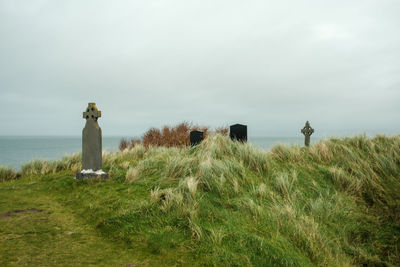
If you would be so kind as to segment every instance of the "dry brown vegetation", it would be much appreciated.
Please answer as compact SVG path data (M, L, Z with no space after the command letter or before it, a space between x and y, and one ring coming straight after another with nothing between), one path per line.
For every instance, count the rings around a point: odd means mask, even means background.
M209 127L203 126L194 125L190 123L186 122L182 122L175 126L165 126L161 129L153 128L150 129L143 135L142 140L137 139L133 139L129 141L125 139L122 139L119 147L122 152L125 149L132 149L135 145L142 144L146 147L153 146L178 147L190 145L190 132L194 130L203 131L204 139L208 137L208 136L211 131ZM225 135L228 135L229 131L227 127L217 127L214 132Z
M134 138L129 141L125 140L127 139L122 139L120 142L119 148L121 152L122 151L126 149L131 149L136 145L141 144L141 140L139 139Z

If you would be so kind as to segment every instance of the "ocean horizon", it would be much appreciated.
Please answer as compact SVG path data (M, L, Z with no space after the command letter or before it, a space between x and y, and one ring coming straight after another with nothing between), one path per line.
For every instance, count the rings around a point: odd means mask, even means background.
M58 160L65 156L68 156L81 151L82 141L81 136L0 136L0 166L6 166L19 171L23 165L33 160ZM248 142L259 148L267 151L273 146L279 143L290 145L304 145L304 137L299 136L297 137L248 137ZM119 144L122 138L130 139L134 137L118 136L103 136L102 141L103 150L111 152L115 152L119 150ZM311 137L311 143L318 141L321 138L315 137Z

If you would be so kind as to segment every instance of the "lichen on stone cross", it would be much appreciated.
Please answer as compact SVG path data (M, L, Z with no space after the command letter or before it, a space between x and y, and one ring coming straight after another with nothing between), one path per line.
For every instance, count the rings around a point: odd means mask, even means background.
M92 120L97 121L98 118L101 117L101 111L99 111L95 103L89 103L87 108L85 113L84 111L83 114L83 118L88 119L94 119Z
M301 131L301 133L305 135L305 146L309 146L310 142L310 137L314 132L314 130L310 125L309 121L307 121L304 127Z

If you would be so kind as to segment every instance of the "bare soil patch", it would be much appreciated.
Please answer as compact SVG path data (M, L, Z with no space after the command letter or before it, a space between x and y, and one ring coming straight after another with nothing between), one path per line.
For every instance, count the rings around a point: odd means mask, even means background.
M30 209L26 209L24 210L18 209L10 211L3 213L0 214L0 218L6 218L10 217L14 214L31 213L39 213L44 211L43 209L31 208Z

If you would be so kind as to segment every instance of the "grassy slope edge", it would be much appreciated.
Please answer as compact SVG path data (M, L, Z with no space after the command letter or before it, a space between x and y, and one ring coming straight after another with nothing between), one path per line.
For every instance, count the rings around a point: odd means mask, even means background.
M313 266L351 266L355 265L386 266L400 265L399 241L400 231L400 136L369 138L365 136L321 141L309 148L279 145L267 153L247 144L235 142L224 136L216 135L208 138L199 146L192 148L145 148L141 145L119 153L103 155L105 170L111 175L111 179L78 181L73 179L74 172L80 168L78 155L55 162L35 161L23 167L23 179L0 182L0 265L43 264L84 265L93 264L116 265L174 265Z

